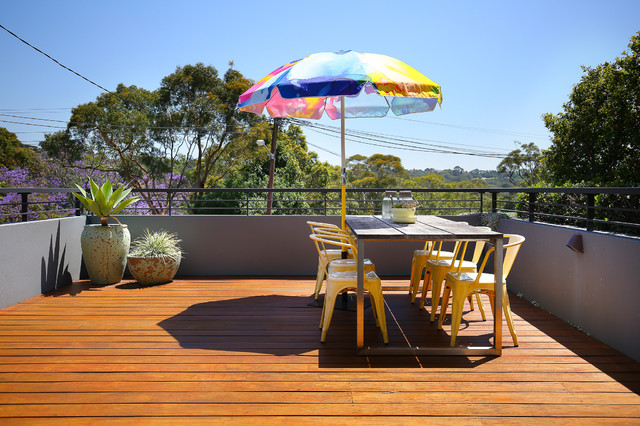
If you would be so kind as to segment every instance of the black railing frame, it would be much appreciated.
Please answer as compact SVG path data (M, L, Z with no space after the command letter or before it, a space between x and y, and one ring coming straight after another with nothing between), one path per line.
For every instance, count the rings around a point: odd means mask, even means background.
M446 188L432 189L416 188L411 190L416 198L421 199L420 194L476 193L479 197L471 199L427 200L436 203L436 207L419 206L423 212L436 209L440 211L465 211L469 213L485 213L484 195L491 195L491 213L505 213L524 218L530 222L542 221L546 218L574 220L582 222L586 231L594 231L597 225L607 224L627 226L640 229L640 210L618 207L596 206L596 196L603 194L626 195L640 196L640 188L588 188ZM180 209L186 209L193 212L199 209L218 210L227 210L231 207L198 207L193 205L185 207L178 207L174 199L176 194L183 193L238 193L243 194L242 199L220 200L209 200L214 201L239 202L244 204L243 215L247 215L264 210L263 206L252 207L252 205L264 203L264 199L250 194L285 193L316 193L320 195L309 200L300 197L299 201L318 203L319 207L277 207L279 200L274 200L274 211L288 212L309 211L325 216L339 214L339 188L271 188L172 188L170 189L133 189L132 193L166 193L167 215L172 216ZM361 189L347 188L349 214L359 214L379 211L382 197L385 191L391 190L400 191L406 188L367 188ZM29 198L32 194L51 193L70 193L75 190L68 188L0 188L0 198L5 194L21 194L21 201L10 205L20 206L19 213L11 213L22 221L29 221L29 206L44 202L30 202ZM586 204L568 204L546 203L539 200L538 194L575 194L586 197ZM638 213L638 220L631 222L606 221L596 218L596 211L613 211ZM43 210L42 213L65 212L69 214L81 215L83 210L78 198L70 199L69 204L73 207L56 210ZM540 207L552 207L581 210L586 213L577 216L569 214L561 215L540 211ZM455 207L442 207L443 202L459 204ZM349 198L349 194L362 194L361 200L353 197ZM516 209L518 205L524 206L526 210ZM336 194L335 198L331 200L330 194ZM525 195L526 201L521 196L518 200L518 195ZM333 202L337 207L330 207ZM2 204L0 199L0 207L8 204ZM507 208L511 204L515 208Z

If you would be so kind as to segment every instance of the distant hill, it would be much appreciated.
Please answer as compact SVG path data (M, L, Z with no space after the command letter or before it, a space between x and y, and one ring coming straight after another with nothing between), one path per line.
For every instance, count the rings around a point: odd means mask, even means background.
M466 171L460 167L456 167L453 169L438 170L431 168L427 168L423 170L415 169L407 170L412 178L423 176L433 173L442 176L446 182L453 182L468 181L474 179L484 179L489 187L496 188L506 188L514 186L509 180L506 174L499 173L495 170L483 170L475 169L471 171Z

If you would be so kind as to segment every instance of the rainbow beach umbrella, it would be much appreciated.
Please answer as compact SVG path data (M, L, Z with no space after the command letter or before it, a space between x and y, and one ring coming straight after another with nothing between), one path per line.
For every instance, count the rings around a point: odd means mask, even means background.
M329 52L312 54L302 59L288 63L265 76L239 97L238 106L240 110L263 115L265 108L270 117L291 117L320 119L324 113L332 119L341 119L342 227L345 228L346 205L346 191L345 118L366 117L385 117L390 110L397 115L432 111L443 100L440 86L407 64L389 56L351 51Z

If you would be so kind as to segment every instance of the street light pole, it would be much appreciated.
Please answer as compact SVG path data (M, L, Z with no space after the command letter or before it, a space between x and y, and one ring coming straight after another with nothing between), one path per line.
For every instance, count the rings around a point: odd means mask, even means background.
M272 140L270 154L271 159L270 162L270 167L268 185L268 189L273 189L274 183L275 161L276 148L278 127L278 118L274 118L274 123L273 127ZM269 190L267 197L267 215L271 215L272 210L273 196L273 192ZM265 146L265 140L257 140L256 143L260 146Z
M276 145L277 141L278 123L279 118L274 118L272 137L271 146L271 157L269 174L268 187L269 189L273 189L274 182L275 162ZM267 215L271 215L272 210L273 198L273 192L269 190L267 200Z

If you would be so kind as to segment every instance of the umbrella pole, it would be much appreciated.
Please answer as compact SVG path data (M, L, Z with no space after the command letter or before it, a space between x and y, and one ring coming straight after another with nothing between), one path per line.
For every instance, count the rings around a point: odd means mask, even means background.
M340 96L341 114L341 202L342 208L341 212L342 222L341 222L343 230L346 230L346 166L345 143L345 113L344 115L345 105L344 96Z

